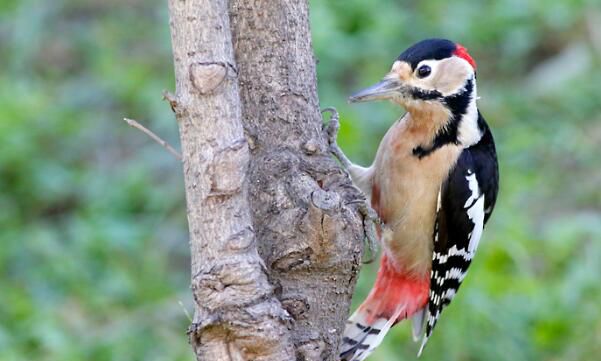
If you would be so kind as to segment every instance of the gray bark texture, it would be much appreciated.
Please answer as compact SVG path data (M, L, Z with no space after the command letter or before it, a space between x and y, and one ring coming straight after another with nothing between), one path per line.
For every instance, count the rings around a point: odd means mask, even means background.
M360 208L363 197L329 154L327 137L323 130L316 87L316 73L309 28L308 5L306 0L169 0L170 19L176 80L176 94L168 97L179 124L182 147L192 263L192 289L195 302L195 316L188 335L198 360L336 360L339 340L347 317L363 249L364 229Z

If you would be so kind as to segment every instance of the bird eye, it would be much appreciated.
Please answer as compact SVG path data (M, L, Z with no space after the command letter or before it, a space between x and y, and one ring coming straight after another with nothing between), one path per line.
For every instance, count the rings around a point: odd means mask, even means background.
M431 70L430 66L427 65L423 65L419 67L417 71L417 74L419 78L424 78L431 74Z

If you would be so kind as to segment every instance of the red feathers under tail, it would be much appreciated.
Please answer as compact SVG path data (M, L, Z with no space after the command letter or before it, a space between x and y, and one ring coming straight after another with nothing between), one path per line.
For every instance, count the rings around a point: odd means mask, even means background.
M380 267L374 287L367 298L349 319L344 333L340 356L343 361L360 361L365 359L381 342L388 331L394 324L419 312L418 317L428 301L429 281L429 275L422 279L405 273L400 273L393 268L385 254L381 259Z

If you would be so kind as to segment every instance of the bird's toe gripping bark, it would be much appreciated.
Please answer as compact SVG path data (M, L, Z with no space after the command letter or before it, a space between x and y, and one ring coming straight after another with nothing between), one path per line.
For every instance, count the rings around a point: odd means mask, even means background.
M371 263L375 258L377 250L378 240L376 225L384 226L374 209L372 209L367 200L363 198L356 202L357 209L363 218L363 224L365 237L370 255L368 259L363 263ZM329 121L324 127L324 132L328 142L329 150L339 161L344 169L348 172L349 168L353 166L352 162L349 160L337 144L337 137L340 126L339 121L339 115L337 111L334 107L329 107L322 110L322 114L328 112L330 115Z
M374 261L376 256L377 251L378 239L376 228L377 223L378 225L383 226L381 221L374 209L365 201L360 205L358 209L363 217L363 226L369 252L369 257L363 263L370 263Z
M334 107L329 107L322 110L322 114L327 112L331 114L327 125L325 125L324 130L328 142L329 150L340 162L344 169L348 169L353 164L346 156L340 148L337 143L337 137L340 126L339 119L339 115L337 111Z

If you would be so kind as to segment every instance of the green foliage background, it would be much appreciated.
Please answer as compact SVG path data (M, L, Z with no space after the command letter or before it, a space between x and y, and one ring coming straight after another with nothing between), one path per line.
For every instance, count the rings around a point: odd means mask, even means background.
M181 167L168 153L120 120L125 116L140 120L175 145L178 141L176 123L167 104L161 101L161 90L174 88L166 5L160 0L2 0L0 10L0 360L193 360L185 335L191 303L188 287L189 263ZM492 127L497 141L502 175L500 199L463 289L444 315L421 360L597 360L601 352L601 6L598 0L469 1L315 0L311 2L312 29L318 65L321 106L337 106L342 116L341 144L351 158L367 166L374 155L379 139L402 110L385 103L348 106L346 95L379 79L403 49L423 37L442 36L464 43L478 62L480 108ZM413 360L418 347L410 341L408 326L398 326L370 360ZM365 296L373 279L374 265L362 271L355 304Z

